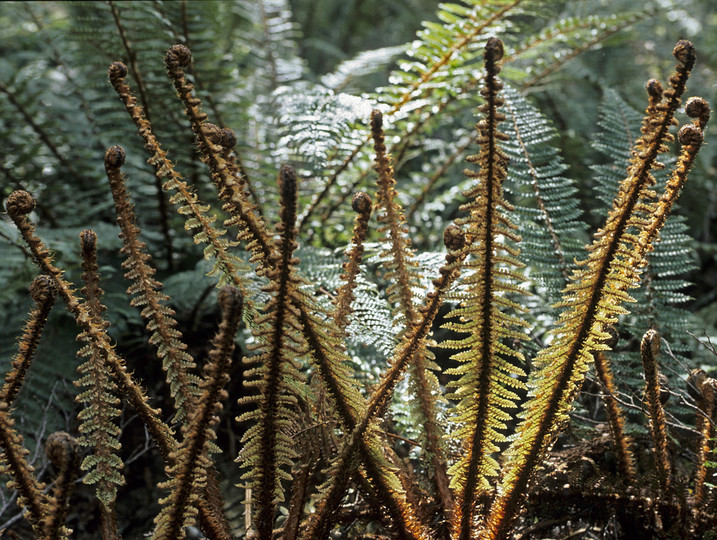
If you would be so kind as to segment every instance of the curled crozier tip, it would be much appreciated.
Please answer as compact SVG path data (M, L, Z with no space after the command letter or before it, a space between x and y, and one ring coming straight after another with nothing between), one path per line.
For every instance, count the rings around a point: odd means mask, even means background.
M237 288L228 285L221 289L218 295L218 303L224 317L228 319L230 315L241 313L243 306L243 298L240 292Z
M26 215L34 210L36 203L35 199L29 192L22 190L16 190L9 195L6 201L6 209L9 215L14 218Z
M43 274L35 277L30 286L30 295L34 302L41 304L50 301L54 301L58 295L58 289L53 279L47 275Z
M691 70L693 68L696 58L696 54L694 44L686 39L678 41L673 50L673 54L677 61L684 66L687 70Z
M203 133L212 144L217 144L217 145L222 143L223 135L220 127L212 123L208 122L204 122L201 127Z
M289 165L283 165L280 170L278 178L279 187L283 204L288 207L294 207L296 203L297 193L297 178L296 173L293 167Z
M383 120L383 115L381 111L377 109L373 109L371 113L371 119L370 117L371 124L371 128L374 132L382 130Z
M45 451L47 456L56 468L61 469L66 464L77 462L79 455L79 446L77 440L65 432L53 432L47 439L45 445Z
M352 199L352 209L356 212L360 214L367 214L371 212L372 206L372 201L370 196L364 192L357 192Z
M680 143L684 146L700 146L703 141L703 135L701 130L697 126L689 124L682 127L678 133L678 139Z
M504 48L503 44L501 40L495 37L490 37L487 42L485 47L484 54L484 58L486 62L497 63L501 61L504 55Z
M97 236L95 232L91 229L86 229L80 232L79 238L80 237L83 254L86 253L95 251L97 242Z
M643 355L648 354L653 361L659 353L661 344L660 339L659 333L653 329L649 329L643 336L641 343L641 348Z
M685 111L689 117L698 119L703 126L708 122L711 113L709 105L706 100L700 97L692 97L686 102Z
M465 235L461 228L454 224L450 224L444 231L444 243L447 248L452 251L457 251L461 249L465 246Z
M125 78L127 76L128 70L125 64L121 62L113 62L108 69L108 75L111 81L114 83Z
M166 54L166 63L168 67L185 67L189 65L191 61L191 53L188 47L180 44L176 44L169 48Z
M105 154L104 161L106 170L113 169L118 169L122 167L125 163L126 155L125 151L122 147L118 145L114 145L107 150Z

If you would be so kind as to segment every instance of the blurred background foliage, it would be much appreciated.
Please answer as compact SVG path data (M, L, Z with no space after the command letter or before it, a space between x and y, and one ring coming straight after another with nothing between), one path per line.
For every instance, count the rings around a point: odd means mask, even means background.
M371 155L364 146L369 111L376 106L396 113L387 119L387 141L392 144L399 188L421 264L433 269L443 228L456 214L465 156L470 153L478 94L473 82L481 71L482 34L428 84L416 83L434 53L450 43L451 18L460 8L443 9L432 0L313 0L157 1L123 2L0 2L0 196L4 199L13 189L27 189L39 200L34 216L41 237L56 251L56 260L76 282L80 273L76 235L91 226L100 237L100 264L113 336L132 365L162 404L161 368L141 362L148 351L142 325L125 297L112 202L101 160L108 145L121 144L127 151L126 171L143 232L188 342L199 358L215 320L213 282L202 278L209 269L153 176L135 129L107 81L108 64L119 59L129 65L131 83L171 158L205 201L216 204L211 182L193 147L193 137L164 70L163 52L177 41L189 45L195 62L189 71L212 122L236 130L239 154L252 182L253 193L269 223L274 221L276 171L283 162L292 162L302 173L303 272L331 291L337 282L336 255L348 242L352 217L347 197L359 186L372 192ZM672 47L679 38L691 39L696 45L699 59L687 92L717 104L717 11L712 0L567 0L525 2L521 10L485 29L505 40L509 60L502 75L551 123L567 177L574 180L584 219L593 231L607 204L598 197L596 166L619 167L599 148L601 110L618 99L639 112L645 108L644 82L653 76L665 80L673 68ZM700 337L717 336L717 145L710 134L681 200L682 267L693 269L686 279L686 326ZM55 429L74 429L75 323L62 309L54 309L27 387L19 423L32 442ZM0 371L5 371L30 304L27 289L36 272L8 219L0 219ZM354 347L375 349L360 365L369 383L380 369L379 355L392 347L384 329L391 326L390 313L375 286L366 283L367 320L376 320ZM715 359L679 330L686 366L674 376L685 378L689 367L715 368ZM401 100L413 83L418 90L405 105Z

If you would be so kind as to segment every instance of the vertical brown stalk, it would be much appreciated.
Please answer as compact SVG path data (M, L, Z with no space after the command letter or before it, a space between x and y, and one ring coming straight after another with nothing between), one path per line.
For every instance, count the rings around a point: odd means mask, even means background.
M594 356L596 371L599 380L603 386L604 392L602 396L605 406L610 430L617 454L619 470L627 482L634 482L636 478L635 459L632 450L632 441L625 431L625 423L623 413L619 406L615 397L618 391L614 379L608 356L604 351L599 351Z
M196 506L199 498L203 496L202 490L207 484L207 475L212 465L208 444L216 438L214 427L218 421L223 402L229 396L224 388L229 380L229 373L234 345L234 337L241 321L242 307L242 298L234 287L225 287L219 294L219 303L222 310L222 321L213 342L214 346L210 352L208 362L204 368L206 376L201 385L202 393L190 415L184 438L176 453L176 464L168 471L172 479L163 485L171 490L169 496L163 500L164 506L156 521L155 538L163 540L173 540L184 537L184 526L193 521L197 511Z
M715 435L715 429L717 397L717 380L706 376L704 371L695 369L689 374L688 383L696 388L697 414L697 429L700 434L695 475L692 506L693 512L697 513L706 508L709 501L708 493L710 488L704 484L711 475L713 485L715 481L715 473L708 470L707 463L711 454L717 449L714 441Z
M354 291L356 284L356 279L362 259L364 248L364 243L368 228L368 222L371 214L372 204L370 196L363 192L359 192L354 195L352 202L352 208L357 214L351 241L352 247L348 255L348 260L343 264L344 272L340 278L345 282L338 288L333 317L336 325L340 332L345 332L348 322L348 317L351 312L351 304L355 298Z
M69 508L69 498L75 480L79 471L80 455L77 441L66 432L55 432L49 436L45 444L46 453L48 457L58 471L51 495L48 499L48 513L43 523L44 535L43 540L57 540L67 537L67 530L63 527ZM103 536L103 540L108 537Z
M18 351L11 363L11 370L6 374L4 384L0 392L0 402L4 402L11 406L24 381L24 377L31 364L38 345L50 311L57 297L57 292L51 277L44 275L35 277L30 287L30 294L35 304L31 311L19 342Z
M667 495L670 488L671 465L669 456L667 432L664 411L660 398L659 372L657 358L660 348L660 336L655 330L649 330L644 334L641 344L641 355L645 376L645 395L650 417L650 427L654 445L658 481L663 496Z

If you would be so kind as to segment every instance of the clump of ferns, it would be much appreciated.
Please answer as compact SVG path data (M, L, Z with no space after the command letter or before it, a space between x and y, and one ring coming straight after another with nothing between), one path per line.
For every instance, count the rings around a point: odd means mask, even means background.
M98 239L90 229L81 233L83 300L58 267L28 218L36 203L29 193L17 190L5 204L41 272L32 290L36 303L0 397L0 440L4 467L37 537L68 537L63 524L72 478L82 469L85 483L96 484L103 538L120 538L114 510L124 466L118 456L120 430L116 424L121 399L138 413L165 464L166 478L153 538L183 538L187 525L197 525L208 538L229 539L235 535L226 513L214 459L217 422L225 401L235 335L243 318L254 336L254 353L244 361L250 394L240 399L246 412L237 420L248 425L237 460L242 472L232 480L247 485L246 535L263 539L327 538L351 510L342 505L350 487L362 502L358 510L395 538L505 538L510 534L532 481L563 427L592 360L607 391L614 387L610 365L600 358L610 347L611 329L631 299L627 291L640 283L640 272L685 181L702 141L710 107L700 97L689 100L684 110L694 121L679 130L681 151L674 170L658 194L652 172L674 136L670 134L695 57L693 44L681 40L673 50L678 63L665 91L655 80L648 84L649 102L640 137L606 220L568 280L558 307L562 310L545 348L529 363L517 345L527 339L521 299L524 294L519 230L511 220L512 206L503 193L510 166L505 150L503 85L499 79L504 47L498 38L487 40L476 154L467 160L478 168L465 172L474 182L461 208L464 215L444 230L445 258L427 294L415 298L420 278L384 137L382 113L375 110L370 119L378 182L375 198L357 192L352 205L357 215L340 285L329 310L321 307L312 288L297 269L297 175L289 165L279 170L279 223L271 229L256 207L232 131L210 123L184 72L192 59L186 46L176 45L167 52L166 67L192 127L201 160L207 165L227 217L219 227L217 217L176 170L126 81L127 69L121 62L110 66L109 77L143 139L151 164L194 239L214 265L209 275L217 277L222 318L200 377L140 236L121 170L126 155L119 145L106 150L105 165L120 225L131 304L140 308L174 402L170 424L151 402L108 336L95 252ZM73 438L57 434L47 445L60 470L51 493L35 478L10 413L54 298L59 297L78 323L85 361L80 367L80 443L90 449L81 464ZM656 510L670 527L672 514L690 515L679 523L683 531L704 528L714 505L705 467L714 442L715 382L704 374L694 373L701 439L693 495L682 509L674 493L669 444L659 396L658 334L650 329L642 343L647 403L657 471ZM346 341L372 210L385 240L387 296L402 324L396 346L378 383L365 394L352 371ZM381 423L403 374L408 372L428 483L394 453ZM429 340L438 311L448 299L454 303L447 327L462 336L440 344L457 351L447 397L438 383ZM619 406L607 396L606 403L623 476L635 479L633 443L625 436ZM445 409L455 430L445 436L439 412ZM625 500L637 510L650 502L639 497ZM595 494L598 500L620 501L621 494ZM260 276L262 291L256 291L248 271ZM507 423L519 420L514 433L507 435ZM250 256L241 260L237 246Z

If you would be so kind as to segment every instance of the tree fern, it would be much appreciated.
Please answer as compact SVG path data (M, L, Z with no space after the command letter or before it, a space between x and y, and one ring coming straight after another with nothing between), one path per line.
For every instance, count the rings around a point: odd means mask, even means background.
M685 111L696 120L679 132L682 149L668 178L658 172L694 55L690 43L677 44L678 69L665 92L650 82L650 103L640 139L624 104L608 97L602 140L606 204L614 201L583 262L577 244L587 237L579 200L592 186L576 189L555 146L563 146L562 106L555 109L556 130L517 89L548 90L571 59L639 20L643 13L582 17L578 6L523 0L443 4L412 45L360 54L327 76L312 73L295 51L301 38L286 1L219 3L113 2L72 4L57 11L76 25L67 33L53 11L33 6L10 8L25 23L7 33L28 42L25 66L14 54L0 61L1 141L12 155L2 156L0 173L14 190L0 234L10 249L7 262L33 259L63 301L87 344L81 427L96 449L89 481L99 481L104 538L116 537L111 500L123 504L116 422L119 396L139 414L124 426L128 449L144 437L164 461L164 474L139 450L126 462L132 490L142 468L164 492L156 505L144 508L159 538L182 537L194 525L207 537L314 538L383 534L401 538L505 537L568 415L593 356L597 356L601 382L609 380L607 349L613 346L613 325L639 337L648 325L679 326L686 316L663 308L665 300L681 301L684 238L670 236L667 219L701 144L709 110L703 100L690 100ZM62 526L76 462L70 439L56 436L48 443L60 472L50 492L34 476L23 435L0 402L4 466L38 536L70 535ZM675 492L651 486L633 497L607 474L571 506L618 499L647 521L642 528L683 533L688 521L652 520L647 497L656 496L662 516L692 510L689 527L705 532L711 519L704 466L710 445L702 440L693 496L681 504ZM46 336L54 355L39 349L27 368L40 328L29 324L1 399L23 404L41 387L32 377L56 372L65 357L60 335ZM131 284L129 304L141 305L156 351L141 350L167 367L162 381L149 362L127 366L142 331L115 278L120 247ZM123 152L113 145L106 156L124 248L117 241L109 189L98 183L105 144L128 141L126 169L137 215L132 217L118 168ZM86 302L76 294L76 224L92 221L101 241L98 254L85 253ZM213 343L208 337L215 288L231 283L246 303L238 343L246 365L230 363L239 321L236 292L220 294L224 319ZM0 302L22 292L34 275L28 263L0 270ZM657 429L662 485L680 485L679 467L670 467L664 430ZM383 70L405 50L386 87L359 95L369 73ZM100 315L99 266L110 289L102 298L117 323L111 333ZM630 316L622 306L642 275L647 286ZM619 465L628 479L639 478L627 446ZM480 147L465 178L459 168L475 141ZM37 83L48 79L63 95L44 109L51 92ZM68 189L74 173L89 180L86 190ZM616 195L612 170L630 167ZM638 378L631 364L616 356L612 364ZM379 176L374 217L367 194ZM561 469L538 488L562 498L551 484ZM702 392L698 406L712 410L710 392ZM137 513L135 535L152 526ZM82 123L81 141L63 123ZM468 127L478 106L477 141ZM709 438L708 422L697 422L701 439ZM435 343L460 351L450 360ZM31 44L32 23L45 41ZM621 395L608 383L609 406ZM654 410L656 384L652 375L649 402ZM150 405L148 393L161 401L164 412ZM550 94L537 95L536 102L550 105ZM110 62L109 78L116 94L102 80ZM640 388L625 379L621 392ZM203 378L190 373L204 361ZM89 200L93 208L69 216ZM545 343L534 362L525 359ZM222 507L227 494L232 516ZM531 510L544 504L531 497ZM19 327L20 316L5 317Z

